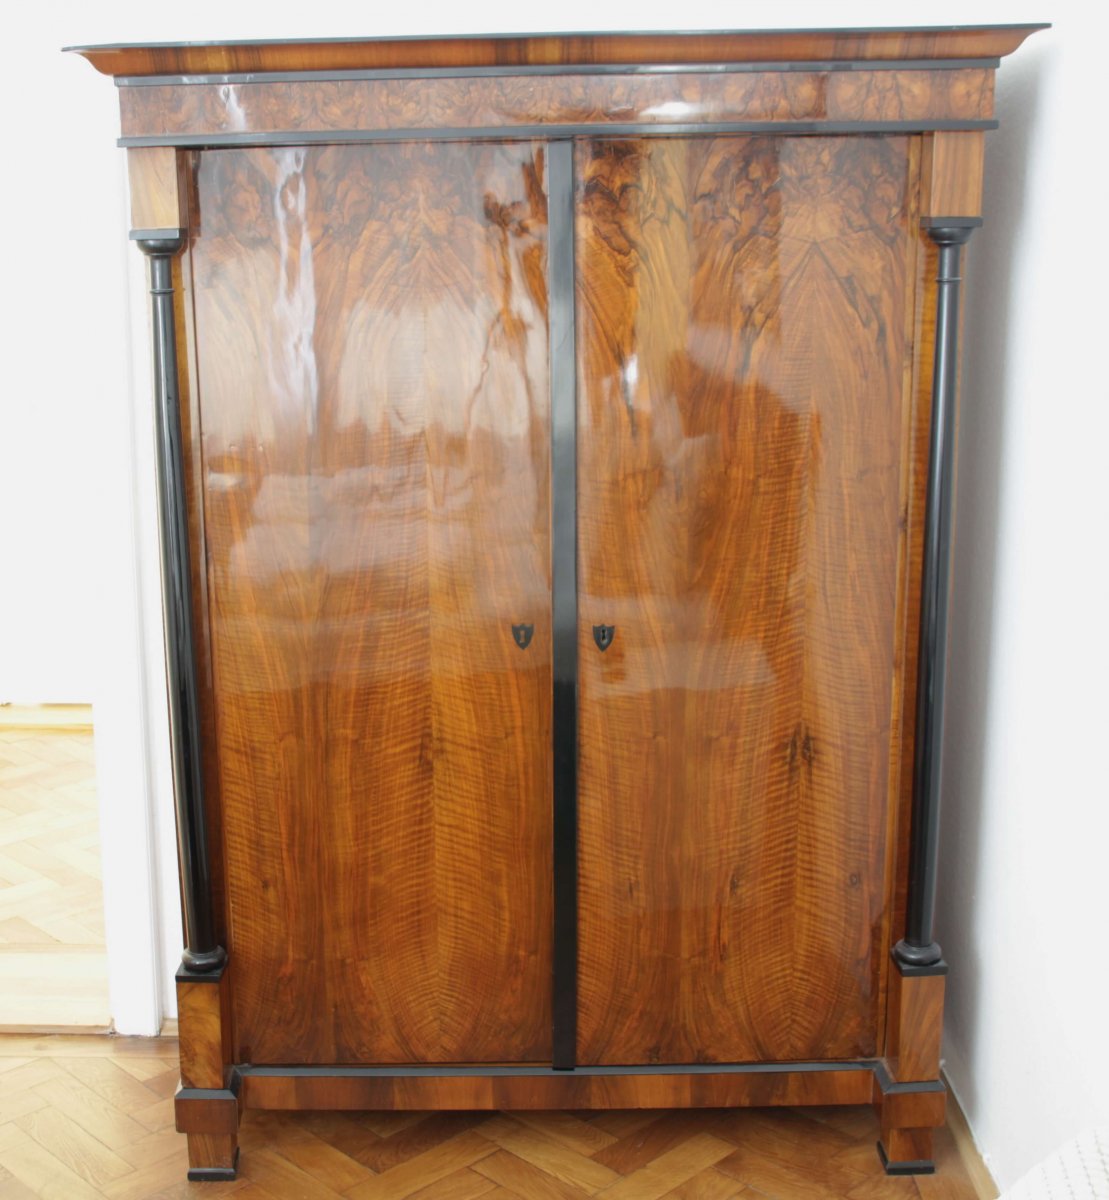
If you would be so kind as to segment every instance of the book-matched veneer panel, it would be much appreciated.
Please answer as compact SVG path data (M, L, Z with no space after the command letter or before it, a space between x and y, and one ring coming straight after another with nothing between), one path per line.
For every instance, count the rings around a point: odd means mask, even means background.
M902 459L918 180L913 138L730 138L582 142L577 155L578 225L580 696L580 1062L611 1064L837 1058L876 1053L887 956L882 923L891 891L885 843L896 801L889 786ZM615 626L613 644L600 653L589 631L598 622Z
M300 1063L549 1060L551 917L549 463L544 151L529 144L440 144L205 151L199 156L192 241L212 657L217 699L216 744L222 808L237 1061ZM532 643L521 651L511 626L533 624Z
M124 137L227 135L283 132L308 127L318 131L430 130L546 125L646 123L663 129L670 124L759 121L873 122L880 121L978 121L993 117L994 71L982 66L969 66L943 70L832 70L559 74L383 79L261 79L133 86L119 89Z

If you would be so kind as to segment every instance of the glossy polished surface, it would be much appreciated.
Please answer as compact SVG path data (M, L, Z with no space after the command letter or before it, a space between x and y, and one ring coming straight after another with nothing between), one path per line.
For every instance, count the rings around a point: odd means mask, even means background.
M265 71L549 65L718 63L732 61L758 62L990 58L1011 53L1032 33L1046 25L1000 25L689 32L615 32L422 38L344 39L130 44L72 47L101 72L112 75L202 74Z
M184 86L152 84L120 88L122 134L127 137L272 133L305 128L336 131L475 128L509 126L640 123L661 127L709 122L794 121L954 121L992 118L994 71L984 67L946 70L827 70L636 73L381 79L297 79L197 82Z
M455 144L204 152L199 156L192 228L205 518L220 784L237 1061L294 1063L550 1061L551 934L549 458L544 151L528 144ZM533 624L532 641L521 651L511 627Z
M748 138L581 143L578 153L580 823L579 1062L586 1063L760 1061L869 1055L878 1047L890 886L886 846L896 799L889 786L902 471L908 396L918 158L913 138ZM600 653L589 630L598 623L616 626L612 644Z

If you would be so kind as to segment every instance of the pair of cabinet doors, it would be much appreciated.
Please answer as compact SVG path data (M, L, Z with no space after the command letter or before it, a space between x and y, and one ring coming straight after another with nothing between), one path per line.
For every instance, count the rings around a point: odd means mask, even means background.
M231 954L235 1061L259 1063L551 1063L560 986L574 999L573 1057L582 1065L806 1060L874 1055L879 1043L900 786L899 675L905 642L903 522L911 445L913 323L919 264L917 139L910 137L671 137L562 143L457 141L206 150L194 155L189 250L182 267L189 344L192 498L211 712L205 752L224 931ZM576 513L576 731L552 717L552 511ZM571 978L558 978L553 746L568 736L576 770L576 837L569 847ZM573 315L565 396L552 399L550 331L554 312ZM577 482L552 479L552 420L571 430ZM548 199L561 188L569 215L555 218Z

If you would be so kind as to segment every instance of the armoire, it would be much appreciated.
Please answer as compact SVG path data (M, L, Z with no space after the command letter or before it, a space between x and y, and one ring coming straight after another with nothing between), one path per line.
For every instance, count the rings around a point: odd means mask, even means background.
M946 1101L939 1056L946 968L934 930L963 246L980 222L985 133L994 127L994 69L1039 25L696 34L615 34L90 46L79 51L118 85L131 191L131 237L149 258L166 658L186 951L177 977L182 1064L176 1111L194 1179L234 1178L242 1109L556 1109L874 1104L887 1171L927 1172Z

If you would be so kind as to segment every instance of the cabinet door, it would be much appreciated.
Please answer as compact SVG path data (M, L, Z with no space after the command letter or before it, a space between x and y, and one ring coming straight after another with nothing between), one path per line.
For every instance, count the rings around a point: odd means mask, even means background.
M543 147L515 144L410 144L204 151L198 158L192 243L210 629L237 1062L373 1063L550 1060L551 917L549 465L545 183Z
M875 1053L887 933L896 600L914 274L915 143L904 137L730 137L583 142L576 157L580 591L579 938L579 1062L584 1063L679 1063L848 1057ZM611 645L601 651L590 627L614 625Z

